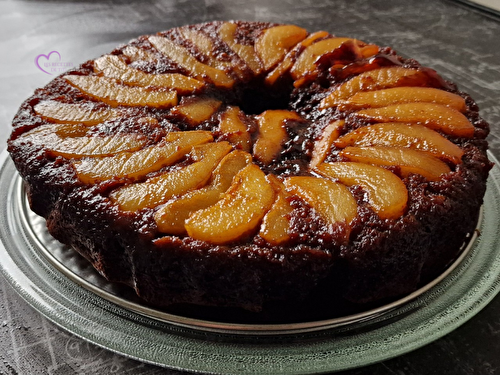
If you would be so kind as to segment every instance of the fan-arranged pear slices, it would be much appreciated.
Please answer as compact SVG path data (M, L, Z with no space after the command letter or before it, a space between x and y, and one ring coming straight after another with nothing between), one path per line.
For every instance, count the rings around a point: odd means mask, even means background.
M159 208L156 212L154 217L158 227L161 232L173 234L186 234L185 222L193 212L203 209L213 205L223 197L223 195L230 187L234 177L238 172L252 162L252 157L249 153L239 150L235 150L226 155L220 162L215 169L207 185L199 189L192 190L180 196L175 197Z
M119 205L122 210L131 211L137 211L146 208L152 208L164 203L174 196L180 195L190 190L199 188L204 186L210 178L214 168L225 155L231 150L231 146L226 142L221 142L217 143L210 143L193 148L192 154L195 162L179 169L163 173L158 176L150 178L143 182L127 185L116 190L110 194L110 198Z
M116 55L105 55L94 61L94 72L104 74L104 76L115 79L130 85L163 87L169 89L174 89L180 94L186 94L193 93L205 86L203 82L197 80L178 73L156 74L150 74L130 67Z
M337 120L330 123L324 128L321 136L315 143L310 163L309 162L309 166L312 170L319 164L324 161L330 150L334 142L340 135L341 130L345 123L345 120Z
M394 87L409 86L428 86L429 77L422 71L415 69L406 68L397 66L387 67L366 71L344 82L321 101L320 105L320 109L324 109L338 105L355 94L361 91L370 91Z
M399 177L384 168L363 163L353 162L339 162L335 163L323 163L317 166L316 171L322 175L338 181L347 186L360 185L367 191L369 204L378 215L383 219L395 219L401 216L406 208L408 197L408 193L405 185Z
M196 239L216 244L223 244L237 240L254 231L258 228L265 214L271 207L275 199L275 191L263 172L254 164L250 164L237 173L230 187L217 203L205 209L195 211L186 221L185 227L189 236Z
M180 104L176 106L171 109L171 114L181 117L185 121L186 121L192 126L197 125L207 120L218 110L222 103L222 102L216 99L207 97L202 97L200 98L188 98L186 101L182 100Z
M184 132L170 132L161 142L134 152L120 152L112 156L97 158L84 158L78 161L73 162L78 177L83 183L92 184L113 178L124 178L135 180L142 178L148 174L156 171L165 166L169 166L179 160L190 152L191 148L196 145L211 142L213 138L209 131L188 131Z
M285 121L292 120L300 121L301 117L294 112L283 110L268 110L257 116L257 118L259 129L258 135L253 148L253 154L256 159L267 165L271 163L276 158L288 136L284 126Z
M228 106L226 110L220 115L219 130L223 139L228 141L238 149L248 152L250 152L252 143L250 133L248 132L247 125L241 120L245 115L238 107L232 106Z
M95 125L99 123L119 117L119 111L113 108L95 108L95 103L77 103L75 104L65 103L53 100L44 100L35 105L34 108L35 112L42 117L52 122L68 124L74 124Z
M272 68L279 63L292 48L307 37L307 31L304 29L294 25L283 25L270 28L265 30L255 43L255 49L257 54L264 65L266 71Z
M218 69L202 63L195 59L187 49L164 37L158 36L152 36L148 39L154 47L160 52L169 58L181 67L188 71L193 77L201 81L205 81L207 79L216 86L229 88L234 85L234 79L229 76L224 70Z
M65 75L66 81L86 94L111 106L116 107L120 105L127 106L139 106L163 108L169 108L177 104L177 92L172 90L159 90L136 86L128 86L122 85L116 80L112 78L97 76Z

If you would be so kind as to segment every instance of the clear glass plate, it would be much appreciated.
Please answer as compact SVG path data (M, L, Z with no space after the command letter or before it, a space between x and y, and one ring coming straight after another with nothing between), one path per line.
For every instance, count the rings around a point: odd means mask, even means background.
M479 227L480 234L463 258L439 280L408 298L378 312L368 312L366 318L350 320L343 324L315 324L314 328L279 327L270 334L263 327L241 334L241 329L232 330L229 326L212 326L190 321L170 321L171 317L157 316L149 311L134 310L133 299L129 301L113 287L102 287L90 267L86 270L78 266L82 274L72 277L71 263L76 260L62 252L52 259L41 248L57 248L61 246L48 235L32 235L43 232L43 221L29 215L21 198L20 179L6 151L0 155L0 260L0 269L15 290L32 306L46 317L66 330L95 344L126 356L165 367L220 374L307 374L338 371L370 364L406 353L441 337L465 322L482 309L500 291L500 240L496 235L500 211L500 170L497 162L490 174L481 223ZM69 264L67 272L59 265L59 261ZM120 296L116 302L108 296ZM97 286L96 291L84 283Z

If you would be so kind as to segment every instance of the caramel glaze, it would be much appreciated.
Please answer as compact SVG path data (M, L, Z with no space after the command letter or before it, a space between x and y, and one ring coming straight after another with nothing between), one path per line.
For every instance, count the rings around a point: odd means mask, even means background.
M186 303L243 308L252 311L274 311L277 305L289 309L289 300L296 307L325 299L325 290L333 299L330 314L342 314L341 299L362 303L403 295L436 276L456 255L467 235L473 231L485 190L485 181L491 164L486 157L488 125L479 115L477 105L467 94L459 92L455 85L445 81L432 70L422 67L414 60L400 58L391 48L383 48L372 58L353 62L340 69L329 68L340 58L349 59L347 55L325 55L318 61L322 74L294 89L290 77L283 77L272 91L265 87L262 75L254 78L238 58L214 35L219 23L189 26L212 37L220 56L242 67L245 74L231 91L208 86L202 94L218 98L226 104L238 105L248 114L259 113L268 108L286 108L301 114L303 121L289 121L286 127L288 138L279 157L269 166L260 165L265 172L283 176L312 174L307 168L314 142L328 123L336 119L345 119L344 133L368 124L366 120L332 109L321 111L316 108L332 85L337 85L366 69L395 65L422 69L431 77L434 86L464 96L467 104L466 116L476 128L474 139L448 138L466 151L462 163L452 167L453 172L436 182L429 182L417 174L403 179L409 193L408 210L398 220L381 220L367 204L361 187L349 188L358 202L358 214L352 225L349 241L342 240L345 228L339 226L332 232L302 200L292 198L291 239L285 246L271 246L254 232L232 245L216 246L186 237L166 236L157 231L152 208L136 213L122 212L106 198L110 191L128 181L115 179L87 187L78 180L70 163L62 158L51 158L43 147L21 141L20 134L46 123L32 108L42 100L53 99L64 102L95 101L58 77L23 103L13 122L14 129L7 149L25 182L32 209L47 220L48 229L53 236L83 254L106 279L131 285L146 302L161 307ZM192 128L163 109L124 107L120 111L129 119L108 121L94 128L95 133L136 132L147 135L149 144L157 143L167 131L196 129L211 130L217 136L217 122L214 118ZM186 72L158 53L157 62L132 62L133 67L149 73ZM249 44L270 24L239 22L238 42ZM194 45L180 39L177 28L160 34L179 41L203 62L203 58ZM93 75L93 61L88 61L67 74ZM141 117L154 117L159 121L156 127L141 127L133 120ZM145 35L128 44L150 51L154 50ZM248 128L255 138L256 123L247 117ZM341 160L333 148L327 162ZM114 50L112 54L121 55L125 45ZM283 311L277 308L281 320ZM263 314L270 320L277 318Z

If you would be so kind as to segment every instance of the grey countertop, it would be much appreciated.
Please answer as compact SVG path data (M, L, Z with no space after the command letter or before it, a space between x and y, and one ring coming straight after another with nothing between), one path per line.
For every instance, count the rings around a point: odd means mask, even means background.
M326 30L334 34L349 36L383 45L390 45L403 55L410 56L435 69L443 76L460 84L460 88L472 95L480 105L482 115L491 123L490 148L496 158L500 158L500 19L457 2L426 0L412 1L398 0L384 1L354 0L152 0L140 2L129 0L95 1L59 1L0 1L0 83L0 150L4 150L12 119L22 101L37 88L49 82L54 77L42 71L35 64L36 57L57 50L63 62L75 65L106 52L136 36L187 24L220 19L242 19L294 23L311 31ZM181 372L144 364L90 344L54 325L29 306L0 276L0 374L177 374ZM469 321L448 335L424 347L402 356L363 368L342 372L347 375L373 374L407 375L438 374L443 375L500 374L500 295L489 305Z

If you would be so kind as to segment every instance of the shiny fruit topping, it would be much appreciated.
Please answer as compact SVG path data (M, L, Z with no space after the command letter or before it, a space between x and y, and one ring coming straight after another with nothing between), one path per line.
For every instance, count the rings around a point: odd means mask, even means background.
M194 147L192 152L195 162L182 168L166 172L158 176L147 179L145 182L132 184L114 190L110 195L111 200L118 204L121 209L127 211L138 211L145 208L153 208L167 201L173 197L184 194L190 190L197 189L205 185L209 179L214 168L225 155L231 150L231 146L226 142L221 142L217 143L210 143Z
M339 109L343 110L369 108L376 108L396 104L420 102L432 103L444 105L457 110L461 112L465 112L466 108L465 100L461 96L439 89L428 87L396 87L373 91L358 92L340 104Z
M142 106L162 108L168 108L177 104L177 92L169 90L155 90L150 88L138 87L134 87L121 85L115 80L111 78L96 76L65 75L64 77L69 83L88 95L104 102L112 107L116 107L120 105L129 106Z
M314 168L319 164L323 162L328 154L335 140L340 136L340 132L345 123L345 120L337 120L328 124L323 130L322 134L319 139L315 142L309 167Z
M352 161L382 166L395 166L399 167L401 175L405 177L411 174L419 174L431 181L440 180L440 176L451 171L447 164L435 157L425 152L414 150L408 148L386 147L377 146L375 147L347 147L338 154Z
M367 147L370 146L405 147L428 152L439 158L452 162L456 164L460 163L463 155L463 150L459 147L435 131L424 126L416 124L410 125L403 123L384 123L380 124L375 124L357 129L339 138L333 142L337 147L342 148L349 146Z
M259 127L259 131L254 145L253 152L255 158L266 165L270 164L279 154L288 137L285 127L286 121L292 120L300 122L301 118L297 113L285 110L267 110L256 117Z
M237 25L229 22L225 22L220 26L219 33L220 38L238 55L255 74L261 73L263 67L255 51L253 46L237 43L236 38Z
M164 37L156 36L152 36L148 39L156 49L181 67L186 70L195 78L201 81L206 81L207 79L216 86L229 88L233 86L234 80L224 71L202 63L192 56L188 50L181 46Z
M339 224L344 224L348 227L357 214L357 203L347 187L342 184L334 182L330 180L322 178L305 176L294 176L288 178L284 181L286 189L289 194L295 195L302 199L317 212L318 215L324 220L327 225L333 226Z
M326 177L334 179L347 186L360 185L367 192L369 204L381 219L398 219L403 213L407 206L408 194L406 187L399 177L393 173L381 167L357 162L337 162L335 163L323 163L318 165L315 171Z
M348 38L331 38L327 39L324 39L310 45L300 54L291 70L291 74L294 80L297 80L302 77L315 71L317 67L316 62L321 56L332 52L338 48L344 43L349 42L354 44L355 40Z
M429 78L423 71L396 66L375 69L364 72L346 81L339 86L321 101L320 105L320 109L324 109L338 105L358 92L363 91L370 91L394 87L409 86L426 86L428 82Z
M171 109L171 113L174 115L179 116L193 126L197 125L207 120L218 110L222 103L222 102L216 99L207 97L197 97L195 98L183 98L180 104Z
M282 60L288 51L294 47L298 43L305 39L307 35L307 31L304 29L294 25L280 25L265 30L255 43L255 50L263 64L266 71L272 68Z
M469 138L473 137L475 128L464 115L455 109L443 105L431 103L408 103L406 104L396 104L383 107L366 109L356 112L356 116L379 122L400 122L418 124L424 125L432 129L442 131L443 133L455 136Z
M190 191L179 197L175 197L159 208L156 212L154 216L159 231L165 233L180 235L186 233L185 222L193 212L203 209L213 205L223 197L223 195L230 186L235 175L243 168L251 163L252 159L251 155L245 152L238 150L234 150L223 158L212 173L209 183L202 188Z
M119 117L119 113L116 109L110 108L94 108L95 104L91 102L71 104L60 102L53 100L44 100L35 105L34 108L35 112L42 117L53 122L60 123L75 124L80 123L86 125L93 125Z
M73 163L78 177L81 182L89 184L93 184L116 177L117 178L127 178L133 180L139 179L166 166L171 165L189 153L193 146L209 142L213 140L212 134L206 131L187 131L183 132L171 132L159 143L134 152L121 152L109 157L95 157L82 159Z
M147 50L133 46L127 46L122 50L122 54L127 57L132 61L138 61L155 62L157 61L157 57L151 52Z
M265 80L266 84L271 86L280 78L286 75L292 68L294 64L295 57L298 51L298 47L302 48L306 48L317 40L325 37L329 35L326 31L320 31L312 34L298 44L298 46L291 50L279 64L267 75Z
M149 86L161 87L175 90L180 94L187 94L195 92L203 87L204 83L193 78L188 77L184 75L176 73L158 74L151 74L130 67L117 56L113 55L105 55L94 61L94 71L102 74L107 77L112 78L130 85L135 85L144 87Z
M290 216L293 209L291 205L287 199L288 195L282 182L273 175L266 176L276 192L276 198L272 206L263 219L259 235L270 244L277 246L287 242L290 238L289 232L290 222Z
M246 125L242 119L245 115L238 107L232 106L228 106L226 110L220 115L219 130L223 139L234 145L236 149L239 149L247 152L251 152L251 137Z
M188 234L192 238L215 244L223 244L236 241L255 231L259 226L264 216L271 206L275 198L275 193L273 188L266 178L265 174L255 164L250 164L237 173L230 187L220 201L210 207L194 212L188 219L185 226Z

